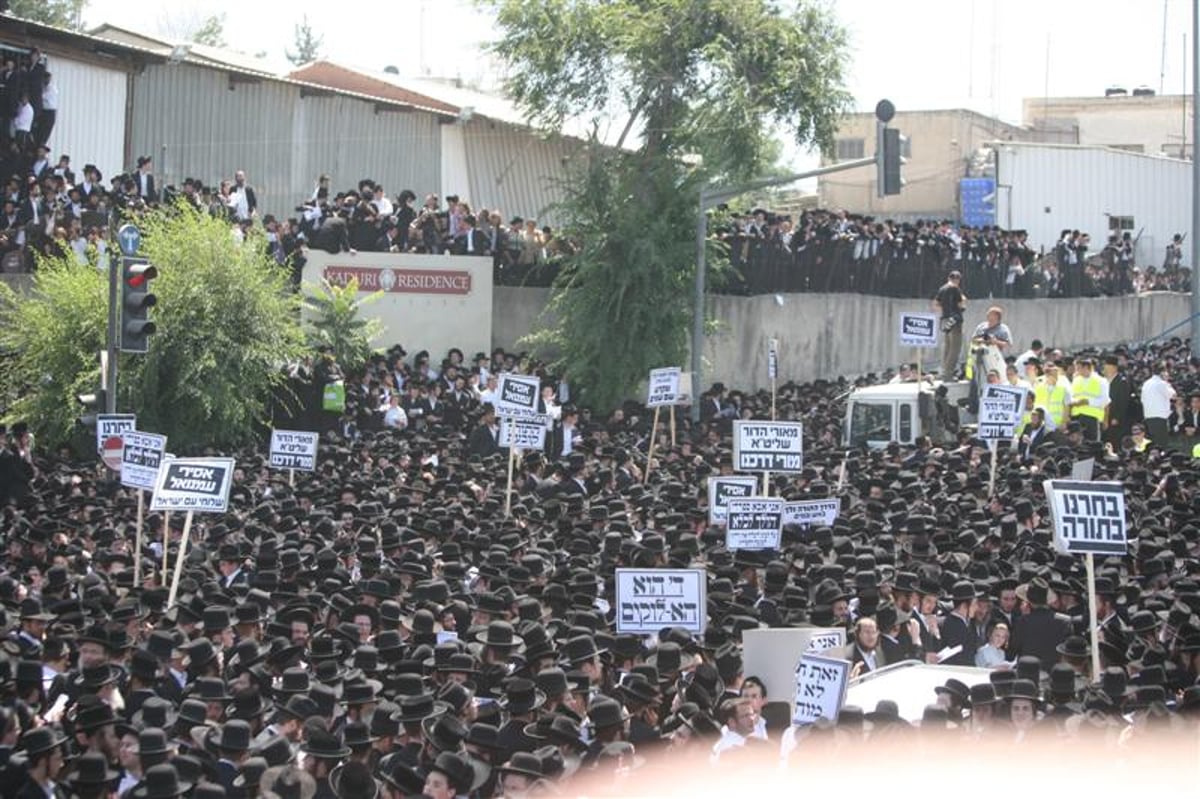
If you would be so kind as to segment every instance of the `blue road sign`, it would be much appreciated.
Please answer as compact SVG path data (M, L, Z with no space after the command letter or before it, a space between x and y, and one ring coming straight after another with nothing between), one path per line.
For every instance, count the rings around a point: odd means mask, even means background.
M140 242L141 238L139 229L134 224L125 224L120 227L118 231L118 240L120 248L123 254L127 256L132 256L136 254L140 247Z

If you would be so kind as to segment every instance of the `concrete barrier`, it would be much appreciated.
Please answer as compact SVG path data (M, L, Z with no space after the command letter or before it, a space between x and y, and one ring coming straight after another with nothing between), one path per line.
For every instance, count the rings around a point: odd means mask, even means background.
M771 295L750 297L714 296L710 299L712 316L721 324L718 332L706 340L704 388L716 379L740 388L767 388L766 341L773 336L780 340L779 379L803 381L881 370L917 358L914 349L901 349L896 342L900 311L929 311L925 301L846 294L781 294L782 305ZM1177 294L1154 294L1138 297L1056 300L971 301L966 312L967 333L984 318L989 305L1000 304L1020 352L1036 337L1049 346L1066 348L1136 342L1148 339L1190 317L1189 297ZM493 346L511 346L536 325L549 297L549 289L496 287L493 317ZM941 351L925 350L922 359L929 369L937 369ZM1184 338L1189 331L1185 325L1174 333Z

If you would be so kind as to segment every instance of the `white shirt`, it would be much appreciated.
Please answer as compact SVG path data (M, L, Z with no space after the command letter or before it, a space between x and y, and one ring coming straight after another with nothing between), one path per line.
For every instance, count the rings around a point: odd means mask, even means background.
M384 414L383 423L384 427L390 428L403 429L407 427L408 423L407 415L402 407L398 405L393 407L389 407Z
M1017 357L1014 364L1020 374L1024 374L1027 363L1031 359L1041 357L1031 349L1026 351Z
M58 95L56 87L52 79L43 89L42 96L42 105L44 110L56 111L58 103Z
M13 118L13 123L14 131L27 133L31 131L34 114L33 106L27 102L18 107L17 113Z
M724 751L735 748L743 747L746 742L746 738L730 729L726 725L722 729L721 737L713 747L711 759L716 762Z
M394 211L393 203L385 196L381 196L372 201L372 203L380 216L391 216Z
M1177 393L1169 383L1156 374L1144 382L1141 389L1141 399L1145 419L1158 418L1165 419L1169 417L1171 409L1171 402Z

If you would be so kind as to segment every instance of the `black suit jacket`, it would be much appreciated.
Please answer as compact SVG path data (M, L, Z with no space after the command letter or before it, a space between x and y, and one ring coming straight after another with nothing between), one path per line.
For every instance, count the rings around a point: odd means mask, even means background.
M1035 429L1027 426L1022 430L1021 437L1018 449L1021 458L1026 460L1034 456L1043 446L1047 444L1050 438L1050 434L1044 424L1039 428ZM1029 441L1025 442L1025 436L1029 436Z
M146 186L144 192L142 186L142 178L135 172L133 176L140 197L148 203L156 203L159 199L154 176L152 173L146 175Z
M980 642L973 628L959 616L951 614L944 619L941 625L941 644L943 648L952 647L961 645L962 649L959 653L942 662L950 665L969 666L974 666L976 650L980 647Z
M470 435L468 442L468 447L470 454L485 457L499 452L500 448L490 428L486 425L481 424L474 429Z
M466 233L456 236L453 243L452 253L456 255L463 255L486 256L491 254L487 237L477 229L472 229ZM468 236L471 241L471 251L468 253Z
M1130 413L1133 393L1130 381L1123 373L1119 373L1110 381L1109 392L1110 403L1108 408L1109 418L1114 421L1119 429L1123 432L1127 432L1131 425Z
M1044 670L1049 672L1058 660L1056 648L1071 632L1070 617L1056 613L1048 608L1043 607L1033 609L1029 614L1021 617L1015 622L1010 649L1017 657L1029 655L1038 657Z

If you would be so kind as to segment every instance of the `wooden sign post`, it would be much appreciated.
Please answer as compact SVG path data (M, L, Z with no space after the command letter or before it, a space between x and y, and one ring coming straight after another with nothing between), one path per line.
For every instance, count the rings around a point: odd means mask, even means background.
M643 475L643 485L647 485L651 467L652 461L655 451L657 435L657 427L659 420L659 407L655 407L654 412L646 465L646 469Z
M134 578L133 586L136 590L142 579L140 569L143 539L145 497L143 489L137 489L137 496L136 526L135 539L135 546L133 566Z
M186 514L179 550L176 561L175 569L172 578L168 596L167 607L173 606L175 600L187 551L187 546L194 515L194 511L189 510Z

